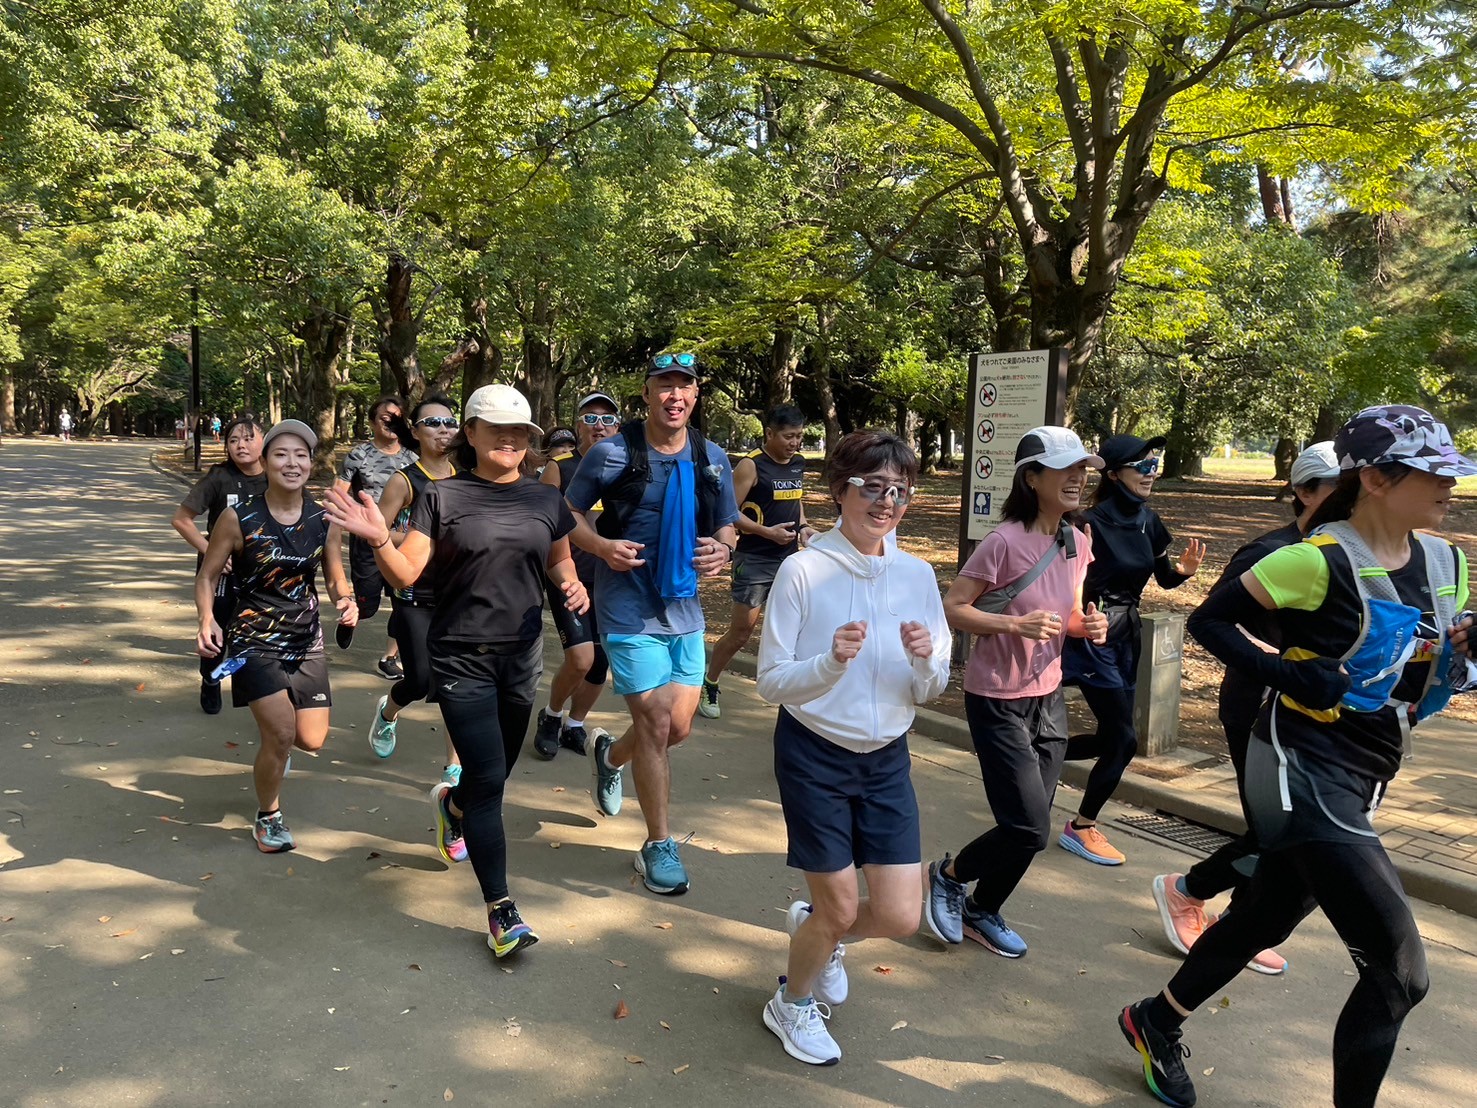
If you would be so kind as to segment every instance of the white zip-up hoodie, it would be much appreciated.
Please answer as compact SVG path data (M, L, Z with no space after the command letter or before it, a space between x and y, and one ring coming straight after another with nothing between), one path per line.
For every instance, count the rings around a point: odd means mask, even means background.
M808 729L848 750L867 753L904 736L915 719L915 706L939 695L948 684L951 638L934 573L929 564L888 542L879 557L863 556L836 527L813 539L808 547L783 560L767 600L759 653L757 691L766 701L782 705ZM867 621L866 638L859 653L847 663L837 662L832 653L833 636L838 627L857 620ZM928 628L933 642L932 657L923 660L907 655L901 640L901 623L918 621Z

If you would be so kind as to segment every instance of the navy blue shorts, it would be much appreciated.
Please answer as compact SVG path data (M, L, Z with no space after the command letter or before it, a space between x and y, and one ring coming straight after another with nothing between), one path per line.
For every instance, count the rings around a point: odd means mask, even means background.
M774 734L774 764L788 835L787 865L808 873L835 873L850 866L918 864L921 860L921 838L918 808L910 777L911 761L905 735L879 749L864 753L852 752L812 732L781 707Z

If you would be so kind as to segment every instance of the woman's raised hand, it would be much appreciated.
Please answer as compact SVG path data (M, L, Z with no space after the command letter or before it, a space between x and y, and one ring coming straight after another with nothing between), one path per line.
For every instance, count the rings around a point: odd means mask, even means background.
M389 540L389 532L381 512L371 496L365 490L359 492L357 501L340 489L330 489L326 494L324 506L325 514L331 523L377 547Z
M1199 539L1191 538L1188 543L1178 563L1173 567L1175 571L1183 576L1195 576L1205 556L1207 549L1206 544Z

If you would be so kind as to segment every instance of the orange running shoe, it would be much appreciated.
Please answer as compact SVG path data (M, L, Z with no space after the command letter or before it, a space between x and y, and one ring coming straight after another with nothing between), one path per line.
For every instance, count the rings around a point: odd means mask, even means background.
M1074 828L1069 819L1059 839L1059 845L1070 852L1096 864L1107 866L1116 866L1124 863L1126 857L1111 845L1096 825L1083 829Z
M1183 954L1188 954L1190 949L1211 923L1204 910L1204 901L1189 896L1178 891L1177 883L1182 875L1174 873L1156 876L1153 880L1153 895L1159 911L1166 936L1172 945Z

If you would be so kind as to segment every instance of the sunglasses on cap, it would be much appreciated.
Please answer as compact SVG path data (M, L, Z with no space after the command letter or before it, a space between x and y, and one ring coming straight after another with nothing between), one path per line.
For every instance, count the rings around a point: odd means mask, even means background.
M868 480L858 476L852 476L847 479L848 483L859 490L863 498L870 502L891 498L899 506L907 506L915 489L910 487L884 483L879 480Z
M661 369L669 368L674 365L686 369L692 368L696 363L696 354L686 352L673 354L660 354L653 357L650 362L654 368Z
M1158 458L1147 458L1136 462L1126 463L1120 467L1134 470L1141 475L1149 476L1157 473L1160 463Z
M454 417L430 416L432 417L423 417L415 421L415 426L436 429L455 429L460 425Z
M588 426L616 426L619 422L619 416L606 413L585 413L580 416L581 422Z

